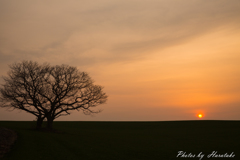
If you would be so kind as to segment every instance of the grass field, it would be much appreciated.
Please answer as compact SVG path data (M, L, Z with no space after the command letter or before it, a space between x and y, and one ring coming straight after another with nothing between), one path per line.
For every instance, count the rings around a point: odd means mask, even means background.
M0 121L0 127L6 127L15 130L18 134L18 139L10 152L5 156L4 160L166 160L175 159L184 160L188 159L197 160L201 158L195 157L201 152L206 155L202 159L219 159L217 158L207 158L207 155L215 151L221 154L230 153L234 152L235 158L219 158L222 159L236 159L240 160L240 121L174 121L152 122L54 122L54 128L63 132L57 133L35 131L32 128L35 122L16 122ZM176 157L179 151L183 151L187 154L191 153L196 156L191 158Z

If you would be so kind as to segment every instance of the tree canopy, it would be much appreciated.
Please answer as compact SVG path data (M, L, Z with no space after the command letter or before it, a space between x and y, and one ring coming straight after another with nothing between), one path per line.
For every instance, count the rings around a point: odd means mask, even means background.
M107 95L103 91L103 87L99 85L95 85L92 80L86 72L81 72L75 67L67 65L59 65L51 66L47 63L40 65L36 62L30 61L23 61L23 62L10 65L10 70L7 76L3 77L5 84L2 85L0 89L0 99L1 107L4 107L23 110L36 116L37 118L37 128L41 127L43 119L47 117L48 124L48 128L52 129L53 120L61 116L69 115L71 110L82 110L84 114L98 113L100 110L93 110L93 107L105 103L107 99Z

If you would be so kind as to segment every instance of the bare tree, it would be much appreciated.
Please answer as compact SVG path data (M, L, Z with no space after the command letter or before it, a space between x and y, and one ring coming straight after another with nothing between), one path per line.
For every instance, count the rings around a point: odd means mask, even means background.
M71 110L82 110L86 114L96 113L100 112L99 110L95 111L91 108L104 103L105 103L107 99L107 95L103 91L103 87L98 85L94 85L92 80L87 73L79 71L76 67L72 67L67 65L63 65L51 66L47 64L40 65L36 62L28 61L22 61L24 62L14 64L10 66L11 69L7 77L4 77L5 84L0 88L0 97L1 107L5 107L10 108L23 110L36 116L37 118L37 128L40 128L44 119L47 118L47 125L48 129L53 129L53 121L60 116L69 115Z

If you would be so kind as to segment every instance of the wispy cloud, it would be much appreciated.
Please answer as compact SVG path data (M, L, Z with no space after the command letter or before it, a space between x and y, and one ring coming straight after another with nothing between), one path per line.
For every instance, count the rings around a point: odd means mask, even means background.
M95 56L103 63L110 61L122 61L132 59L143 56L148 51L172 46L178 44L202 34L206 33L221 27L240 27L240 22L239 18L240 12L240 6L239 1L233 1L229 2L223 1L213 1L206 3L202 1L183 1L179 2L173 1L137 1L133 0L129 1L99 1L95 3L87 1L80 2L76 1L53 1L49 2L41 1L30 1L25 0L12 2L1 1L1 14L0 18L1 24L0 38L1 44L1 56L8 55L18 55L25 56L32 52L32 58L46 57L57 56L68 54L69 61L77 59L81 60L85 59L90 62L89 65L93 65ZM92 64L89 59L93 60Z

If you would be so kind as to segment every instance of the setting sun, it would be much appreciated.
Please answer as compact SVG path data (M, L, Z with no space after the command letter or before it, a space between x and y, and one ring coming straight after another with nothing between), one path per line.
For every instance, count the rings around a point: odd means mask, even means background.
M198 114L198 117L201 118L204 116L202 114Z

